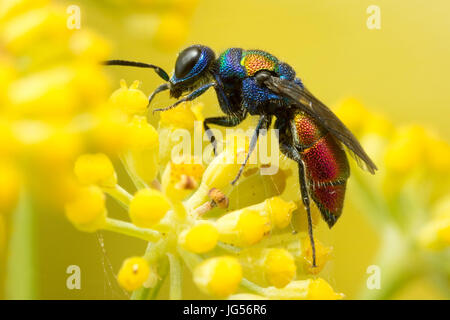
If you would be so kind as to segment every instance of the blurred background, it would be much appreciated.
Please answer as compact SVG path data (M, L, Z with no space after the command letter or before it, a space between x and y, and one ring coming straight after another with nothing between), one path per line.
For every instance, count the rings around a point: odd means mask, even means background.
M113 0L85 1L53 1L64 9L71 4L81 8L81 30L88 27L109 42L106 58L132 60L153 63L171 72L178 52L186 46L197 43L207 45L218 53L230 47L266 50L292 66L309 90L331 107L338 108L348 98L356 99L366 109L383 116L395 127L418 125L447 143L450 139L449 112L450 99L448 75L450 71L450 22L448 18L449 2L444 0L426 1L398 1L330 0L310 1L288 0L236 0L218 1L196 0L139 0L127 1ZM118 299L127 297L115 282L114 275L125 257L144 252L145 244L140 241L104 232L104 252L95 234L80 233L70 224L59 209L40 204L35 206L33 241L37 249L33 257L21 262L33 271L36 278L35 297L43 299ZM376 263L382 243L380 233L351 195L353 180L351 176L349 189L343 216L333 229L329 231L322 222L318 232L321 240L334 248L333 258L322 274L337 291L345 293L347 298L370 297L370 293L363 293L368 276L367 267ZM404 299L449 299L450 272L435 278L432 271L419 272L381 298ZM124 78L129 83L136 79L143 80L142 90L148 94L161 82L152 71L115 67L107 70L109 87L117 88L119 79ZM66 267L73 264L79 265L82 271L82 290L66 290ZM7 232L2 245L0 277L0 289L5 287L9 239L14 231L5 222ZM206 116L219 115L220 111L212 90L201 98ZM366 10L371 4L380 7L380 29L369 29L366 22L372 14ZM448 195L447 175L442 175L433 182L439 187L439 199ZM437 253L441 270L450 270L448 247ZM163 93L154 102L155 106L168 106L172 101ZM388 179L397 179L395 175L385 177L386 171L383 162L378 161L380 175ZM38 181L40 188L50 188L43 179ZM420 149L424 139L412 145ZM117 209L113 203L109 203L111 213ZM5 290L0 290L0 297L6 299ZM369 174L359 173L365 179L370 179ZM244 125L252 125L251 118ZM410 155L406 152L402 154L407 159ZM186 298L199 298L188 294Z

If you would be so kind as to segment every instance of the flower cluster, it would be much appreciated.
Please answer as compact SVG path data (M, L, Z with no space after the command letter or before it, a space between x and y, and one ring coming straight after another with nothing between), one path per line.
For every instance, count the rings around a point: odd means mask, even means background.
M318 299L336 299L341 298L324 279L307 277L322 270L330 255L330 249L317 241L317 268L311 268L312 256L310 244L305 231L298 225L298 233L293 234L293 215L305 215L304 211L297 208L298 199L290 200L283 196L287 169L280 168L279 173L272 177L261 176L257 165L247 166L240 183L234 188L230 183L239 170L241 163L236 161L226 162L225 159L236 159L248 150L232 147L226 148L208 164L186 155L178 161L171 159L170 152L176 142L173 136L180 127L193 133L193 120L202 120L201 106L186 103L162 114L157 130L146 121L147 100L136 82L129 87L121 80L121 87L112 94L108 102L109 108L122 111L127 116L130 141L129 147L117 155L136 188L135 192L130 192L119 186L116 172L109 157L102 153L91 153L80 155L74 164L74 172L80 186L77 196L66 204L66 217L80 230L88 232L107 230L138 238L148 242L148 248L141 257L131 257L125 260L118 274L118 282L125 289L133 292L132 297L139 299L154 298L166 276L170 281L170 299L182 299L182 269L190 270L194 282L201 292L217 298ZM109 217L105 205L105 194L116 199L128 213L130 222ZM253 193L249 200L243 193ZM241 205L238 197L247 198Z
M363 145L381 169L374 177L368 177L355 168L353 172L348 194L352 202L358 205L380 234L382 242L378 264L384 269L386 282L381 284L383 291L364 293L363 298L389 298L411 279L429 274L436 279L447 279L450 275L448 265L450 254L450 208L449 203L450 175L450 144L429 129L417 124L395 127L381 115L370 111L355 99L346 99L337 108L337 114L360 138ZM437 287L446 287L442 281L438 281Z

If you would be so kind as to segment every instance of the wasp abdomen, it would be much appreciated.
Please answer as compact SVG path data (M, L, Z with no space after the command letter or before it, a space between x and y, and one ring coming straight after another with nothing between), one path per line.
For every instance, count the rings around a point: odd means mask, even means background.
M346 184L350 172L347 158L345 152L333 136L320 126L310 117L300 111L294 118L296 128L298 145L306 170L306 178L308 182L309 192L311 197L317 205L325 221L332 227L342 213Z

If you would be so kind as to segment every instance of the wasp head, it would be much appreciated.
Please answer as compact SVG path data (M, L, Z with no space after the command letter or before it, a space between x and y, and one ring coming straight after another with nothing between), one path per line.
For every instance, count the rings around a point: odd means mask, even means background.
M193 91L201 85L207 82L211 76L210 69L215 58L214 52L208 47L200 45L193 45L180 52L176 61L174 74L172 76L169 82L170 91L170 95L175 98L179 98L184 93Z

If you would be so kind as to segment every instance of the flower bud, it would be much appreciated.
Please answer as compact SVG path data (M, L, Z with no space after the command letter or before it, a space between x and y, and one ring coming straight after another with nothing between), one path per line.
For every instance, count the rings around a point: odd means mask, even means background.
M93 232L103 227L106 222L106 216L107 214L105 206L105 197L101 189L96 186L88 186L80 189L73 200L66 204L66 215L69 220L74 226L82 231Z
M193 274L193 278L196 285L203 291L208 294L219 297L226 297L233 293L237 290L242 278L242 268L237 259L230 256L223 256L206 260L195 268Z
M269 283L277 288L282 288L294 279L296 275L296 266L294 258L286 249L278 248L274 248L272 249L268 249L265 255L264 264L264 270L266 278Z
M146 95L142 91L138 89L140 82L136 80L128 89L126 82L122 79L120 82L121 88L114 91L110 98L110 102L121 109L130 116L135 115L144 115L147 110L148 100Z
M125 260L122 265L117 277L118 282L121 287L128 291L132 291L140 288L146 281L150 275L150 268L146 260L141 257L132 257Z
M169 210L170 210L171 206L167 198L159 191L152 189L142 189L137 192L134 197L130 202L129 213L131 219L133 223L137 226L145 228L151 228L163 218Z
M265 210L268 214L273 225L278 228L284 228L288 226L291 220L292 216L292 212L297 208L296 204L292 201L288 202L279 197L273 197L265 201Z
M272 299L287 300L303 300L307 299L312 300L333 300L342 299L343 295L335 292L331 286L324 280L320 278L316 279L312 279L293 281L283 288L279 289L274 287L268 287L263 289L264 295Z
M247 246L252 245L260 241L269 234L271 227L269 218L260 214L258 211L246 208L226 214L216 221L216 226L220 234L219 239L224 242L239 246Z
M214 225L206 222L201 222L189 229L183 231L180 235L178 241L181 246L185 249L191 252L196 253L205 253L214 249L218 241L219 235L218 231Z
M146 118L142 116L134 116L131 120L129 125L130 131L130 155L128 164L133 171L146 182L149 184L155 179L159 170L158 157L159 143L158 134L155 128L148 123Z
M109 158L104 154L99 153L97 154L85 154L78 157L75 163L74 171L77 178L79 182L86 185L91 184L95 184L101 187L105 187L110 188L114 187L117 183L117 177L113 166Z

